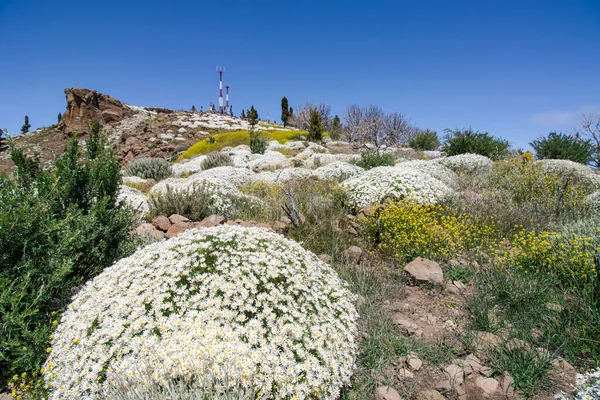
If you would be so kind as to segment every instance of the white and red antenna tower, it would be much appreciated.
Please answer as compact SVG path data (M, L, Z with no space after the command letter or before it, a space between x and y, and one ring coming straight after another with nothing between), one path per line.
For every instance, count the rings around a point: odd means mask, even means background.
M225 69L221 67L217 67L217 73L218 71L220 77L219 86L219 113L223 115L223 96L222 89L223 83L222 81L223 73Z
M225 111L228 112L229 110L229 89L230 85L228 82L225 87L226 89L226 102Z

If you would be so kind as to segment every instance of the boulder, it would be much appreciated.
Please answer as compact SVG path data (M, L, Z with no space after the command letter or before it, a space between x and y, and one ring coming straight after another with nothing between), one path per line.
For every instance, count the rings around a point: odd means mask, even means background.
M169 219L172 224L183 223L187 223L191 222L189 219L183 216L176 214L174 214L170 216Z
M330 256L327 254L320 254L319 257L320 260L325 263L330 264L331 262L331 256Z
M445 397L438 392L437 390L432 389L428 390L422 391L417 394L417 400L445 400Z
M149 223L143 223L136 228L135 233L137 236L142 237L146 236L147 237L151 237L157 240L161 240L164 236L163 233L158 230L157 230L155 226Z
M198 227L210 228L211 227L218 225L224 224L226 220L226 218L222 216L216 215L213 214L203 219L198 225Z
M169 239L177 236L191 227L189 223L183 222L179 222L174 224L173 224L166 233L165 236Z
M445 373L450 382L453 387L456 387L462 384L464 380L464 374L462 368L457 365L453 364L452 364L447 367L444 370Z
M499 386L499 382L495 379L493 378L489 378L477 377L474 382L476 386L483 390L484 394L490 395L494 393L498 390Z
M167 217L163 216L157 216L152 219L152 225L164 232L168 231L172 224Z
M399 393L395 390L394 389L387 386L382 386L377 388L375 392L376 398L378 400L402 400L402 399Z
M404 267L404 269L412 283L416 284L429 283L442 284L444 279L442 270L438 263L424 258L418 257Z
M363 253L361 248L357 246L351 246L345 250L343 254L346 259L355 264L359 264L362 258L362 253Z

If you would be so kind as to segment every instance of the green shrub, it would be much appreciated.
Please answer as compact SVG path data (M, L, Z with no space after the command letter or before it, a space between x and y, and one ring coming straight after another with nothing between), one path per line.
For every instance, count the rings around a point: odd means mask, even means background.
M16 166L16 180L0 177L0 333L0 388L15 373L27 373L29 377L37 374L46 357L53 327L71 297L83 283L123 256L130 242L129 233L132 222L132 212L116 201L121 178L118 161L107 145L107 139L96 131L92 131L87 142L87 149L82 162L77 139L73 139L64 153L50 170L43 170L35 160L29 159L10 142L12 159Z
M309 126L308 131L307 140L315 142L317 141L321 141L323 137L324 129L322 124L321 115L317 109L313 109L311 113Z
M393 155L389 153L383 153L377 150L367 150L361 152L361 157L356 161L356 165L357 165L367 170L377 167L384 166L391 166L395 165L395 159Z
M213 152L208 154L206 159L201 162L201 169L204 170L222 166L233 166L233 161L229 155L225 153L217 152Z
M412 148L416 150L437 150L440 146L440 142L436 132L428 130L416 134L416 136L409 138L408 144Z
M124 173L125 176L137 176L144 179L150 178L158 181L159 180L166 178L172 175L172 171L171 164L162 158L141 158L135 160L125 168Z
M451 156L469 153L482 155L494 160L502 159L508 155L509 142L503 139L495 137L486 132L483 133L469 129L460 130L444 130L447 134L444 138L444 143L441 150L446 153L447 156Z
M547 136L539 138L529 143L534 150L537 159L563 159L585 164L587 164L594 160L595 148L590 140L582 140L578 135L572 136L562 133L550 132Z
M250 138L249 145L251 152L255 154L264 154L268 146L268 142L266 137L262 133L260 130L256 130L252 128L249 130L249 134Z

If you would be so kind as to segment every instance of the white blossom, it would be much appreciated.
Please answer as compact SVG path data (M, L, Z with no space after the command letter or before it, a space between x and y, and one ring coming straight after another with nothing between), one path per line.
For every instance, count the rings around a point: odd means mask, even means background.
M493 161L487 157L476 154L467 153L448 157L444 157L434 160L438 162L457 173L470 173L488 170L493 166Z

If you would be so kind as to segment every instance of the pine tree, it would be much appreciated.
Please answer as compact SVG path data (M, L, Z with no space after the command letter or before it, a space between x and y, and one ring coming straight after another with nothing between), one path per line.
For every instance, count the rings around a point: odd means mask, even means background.
M329 135L331 139L336 140L340 138L342 134L342 127L340 119L338 115L335 115L332 122L331 131Z
M195 104L194 106L193 104L190 111L192 112L196 112Z
M229 116L232 117L233 117L233 113L232 106L230 106L229 111Z
M289 117L293 117L294 114L293 109L291 106L289 109Z
M29 132L29 130L31 126L29 122L29 119L27 115L24 118L24 123L21 129L21 133L25 133Z
M283 123L284 127L286 127L290 116L290 110L288 101L286 97L284 96L281 101L281 119Z
M310 123L308 131L307 139L310 141L321 141L324 129L321 120L321 116L318 110L313 109L310 119Z
M62 118L62 114L59 112L57 116L57 121L59 124Z
M248 112L247 117L251 126L254 127L256 124L258 120L258 113L256 109L252 106L251 105L251 109Z
M244 119L246 118L245 111L246 110L242 109L241 114L241 118Z

